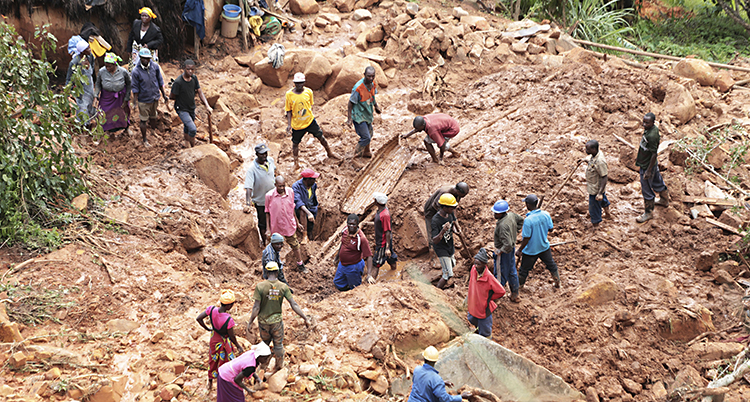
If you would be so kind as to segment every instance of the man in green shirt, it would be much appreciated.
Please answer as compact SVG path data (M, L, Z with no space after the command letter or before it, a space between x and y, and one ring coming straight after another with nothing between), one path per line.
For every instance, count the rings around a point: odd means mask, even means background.
M653 218L652 213L655 205L667 207L669 203L669 193L660 173L657 160L660 137L658 127L655 126L655 115L652 113L648 113L644 116L642 125L644 129L644 133L640 142L636 160L636 164L639 168L641 188L645 206L645 212L635 220L639 223L643 223ZM660 199L655 201L656 193L659 193Z
M497 220L494 233L495 259L494 263L495 275L502 286L508 283L511 290L510 300L516 303L520 302L519 293L519 281L515 261L515 246L518 234L523 226L524 218L517 214L509 211L509 204L504 200L499 200L493 206L492 211L496 220Z
M355 151L355 157L372 157L370 146L371 140L374 134L372 125L374 117L372 112L382 113L375 99L377 91L377 86L374 80L376 72L372 66L367 66L364 72L364 77L354 85L348 104L346 126L353 126L360 138Z
M279 371L283 367L284 351L283 345L284 329L282 318L282 304L284 299L288 300L292 310L303 319L306 326L310 328L311 322L298 305L293 299L290 288L284 283L278 280L279 265L274 261L269 261L265 267L268 274L268 279L256 285L253 297L255 301L250 319L247 325L247 332L251 333L251 325L257 316L260 338L268 345L273 340L273 350L275 358L275 366L273 372Z

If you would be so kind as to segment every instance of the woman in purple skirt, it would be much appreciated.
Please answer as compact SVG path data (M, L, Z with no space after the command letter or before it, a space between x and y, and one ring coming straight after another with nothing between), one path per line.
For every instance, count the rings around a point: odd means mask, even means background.
M270 358L271 352L269 346L262 342L257 345L252 346L250 350L244 353L238 357L222 365L219 369L217 388L217 402L245 402L243 390L251 394L253 391L245 384L244 379L254 377L256 384L260 383L261 379L256 372L256 367L260 364L265 365Z

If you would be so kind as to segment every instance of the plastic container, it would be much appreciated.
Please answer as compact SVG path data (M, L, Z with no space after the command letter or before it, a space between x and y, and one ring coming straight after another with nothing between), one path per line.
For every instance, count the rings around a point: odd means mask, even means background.
M236 38L238 30L241 17L238 15L233 18L229 17L225 14L220 15L222 19L221 30L221 35L226 38Z
M223 7L223 13L226 17L231 19L234 18L238 17L241 11L241 10L240 6L232 4L225 4Z

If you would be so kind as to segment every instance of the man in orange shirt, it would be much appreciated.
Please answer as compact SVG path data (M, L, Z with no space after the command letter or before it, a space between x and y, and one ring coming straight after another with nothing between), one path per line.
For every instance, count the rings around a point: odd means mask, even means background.
M482 247L474 258L474 264L471 269L468 293L468 321L478 328L478 333L484 337L491 338L492 328L492 313L497 307L495 300L502 298L505 294L505 290L487 268L489 257L485 249Z

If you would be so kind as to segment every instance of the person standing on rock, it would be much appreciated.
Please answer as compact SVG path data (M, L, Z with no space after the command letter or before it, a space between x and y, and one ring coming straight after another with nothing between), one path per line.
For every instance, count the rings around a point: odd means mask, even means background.
M346 126L353 126L360 138L355 151L355 157L372 157L372 153L370 147L370 143L374 134L372 123L374 119L374 112L381 113L380 109L376 102L377 86L374 80L376 72L373 66L367 66L364 72L364 78L360 80L354 85L348 104Z
M644 133L640 142L635 165L639 167L641 189L644 200L645 208L644 214L635 219L639 223L643 223L653 218L652 214L655 205L668 207L670 199L668 190L660 173L657 159L660 140L660 136L658 128L655 124L655 115L652 113L648 113L644 116L642 125L644 129ZM660 199L655 201L656 193L659 193Z
M304 320L306 326L310 328L311 322L294 300L290 288L284 283L278 280L278 265L272 261L266 264L265 268L268 272L268 279L256 285L253 296L255 301L251 315L247 325L247 332L251 334L251 326L257 316L260 338L267 344L273 343L273 353L275 357L274 373L283 367L284 353L283 341L284 337L284 325L282 319L282 305L284 299L288 300L292 310Z
M469 187L467 183L463 182L459 182L454 186L449 185L443 186L436 190L427 200L423 208L425 221L425 227L427 238L428 248L433 248L432 235L431 231L432 227L432 219L437 213L440 208L439 200L442 195L447 193L453 195L457 202L458 202L469 193Z
M513 212L509 212L509 204L504 200L499 200L493 206L492 211L496 220L494 235L495 256L494 263L495 275L503 287L507 282L511 290L510 301L517 303L520 301L519 294L519 281L516 267L515 254L515 246L517 237L523 225L524 218Z
M460 395L451 395L447 393L446 386L453 387L452 383L444 381L437 370L434 367L439 357L439 353L434 346L430 346L422 352L424 364L414 368L412 389L408 399L409 402L459 402L463 399L467 399L472 396L472 392L464 392Z
M280 252L283 247L284 241L284 237L277 233L273 233L270 237L270 244L266 246L262 253L262 264L263 268L262 277L264 279L268 279L269 273L265 267L270 262L274 262L277 264L278 268L277 278L283 283L288 284L283 272L283 263L280 257Z
M589 140L585 146L585 152L592 157L587 160L588 166L586 173L587 192L590 195L588 200L590 219L594 227L598 226L602 219L602 211L604 211L606 219L612 219L609 210L610 203L606 196L605 191L606 185L608 181L608 166L604 155L599 149L599 143L595 140Z
M301 231L305 229L297 219L295 213L295 204L293 191L285 186L285 180L283 176L276 176L274 189L265 194L265 211L268 228L265 233L270 239L271 233L277 233L283 236L292 249L297 260L297 270L303 273L306 269L303 262L299 243L295 234L297 230Z
M560 278L557 266L552 256L550 246L548 239L548 231L553 229L553 223L549 213L538 208L539 202L538 197L532 193L523 199L529 212L527 213L523 223L522 232L523 239L521 245L515 253L516 258L520 259L519 281L520 289L524 287L528 274L532 270L537 259L541 259L545 266L551 274L553 278L555 288L560 288Z
M297 219L300 223L306 221L306 230L304 233L308 239L312 239L315 221L318 211L317 187L316 180L321 175L312 169L306 168L301 173L301 179L297 181L291 186L294 193L295 211Z
M268 156L269 149L265 143L260 143L254 147L256 158L251 164L247 171L244 185L246 192L246 205L243 210L246 214L251 212L251 206L255 207L258 219L258 227L260 234L262 244L266 246L267 242L266 230L267 226L265 204L265 195L274 189L275 171L275 164L272 158Z
M247 378L253 378L258 385L262 380L256 372L258 366L267 364L270 359L271 351L269 347L266 343L262 342L257 345L253 345L250 350L237 358L220 367L217 383L217 402L244 402L245 398L244 391L251 395L253 391L243 382Z
M169 110L168 100L160 67L157 63L151 61L151 52L147 49L143 49L139 52L140 58L140 62L133 69L131 73L132 89L134 98L138 105L140 121L140 130L142 135L143 145L149 146L147 139L147 122L155 129L157 118L157 110L160 92Z
M444 289L449 279L454 275L453 270L456 264L453 234L461 236L461 233L454 212L458 203L455 197L451 193L446 193L440 196L439 202L440 208L437 214L432 218L431 225L431 231L433 248L440 262L442 272L442 276L437 284L437 288Z
M232 345L233 343L241 355L245 350L239 345L234 332L235 323L229 313L235 302L235 294L230 290L222 290L220 298L220 307L210 306L196 318L199 325L207 331L212 331L209 347L208 391L212 391L213 380L219 376L219 368L224 364L235 358L235 354ZM204 320L208 316L211 327L206 326Z
M471 269L468 291L468 313L467 320L473 325L477 327L478 334L487 338L491 338L492 330L492 313L497 308L497 304L493 301L503 297L506 293L504 288L491 273L487 274L487 268L489 260L489 255L485 249L482 247L474 258L474 264Z
M195 70L195 63L188 58L184 63L183 73L174 80L169 98L175 101L174 106L176 112L183 123L184 140L189 143L190 147L194 147L196 143L195 137L197 132L195 122L195 97L196 92L205 106L208 114L212 114L212 109L209 104L201 89L197 78L194 74Z
M373 197L377 205L377 210L374 217L375 245L375 252L373 258L374 273L373 278L377 279L379 268L387 262L392 269L396 269L397 256L393 249L392 236L391 215L386 205L388 198L386 194L379 192L375 192ZM385 254L388 249L389 255Z
M427 134L424 139L425 146L433 161L433 162L443 165L443 156L446 151L450 152L452 156L456 157L460 156L458 152L451 148L448 143L450 139L459 134L460 126L457 120L445 114L439 113L423 116L418 116L413 119L413 130L408 133L403 135L402 138L407 138L415 133L424 131ZM433 144L437 145L440 152L438 157L434 148Z
M347 219L346 227L341 234L341 243L339 251L336 258L337 268L334 279L334 285L336 289L342 292L350 290L360 285L362 281L365 267L367 268L367 282L374 285L377 275L373 269L372 256L372 252L366 237L359 227L359 217L355 214L350 214Z
M309 133L319 140L326 152L328 157L334 159L340 159L337 155L332 152L328 143L325 138L322 130L316 121L312 112L313 101L313 90L304 86L306 81L304 73L295 73L293 80L294 88L288 91L285 96L285 111L288 124L287 129L287 133L292 135L294 166L294 170L299 169L299 146L305 134Z

